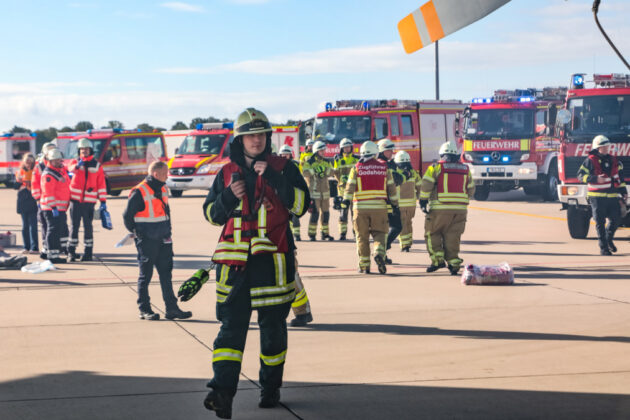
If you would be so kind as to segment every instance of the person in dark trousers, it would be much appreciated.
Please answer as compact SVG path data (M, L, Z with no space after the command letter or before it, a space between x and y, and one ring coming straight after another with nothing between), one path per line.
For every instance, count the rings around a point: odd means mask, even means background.
M388 172L391 173L393 179L399 195L399 188L403 181L403 177L397 170L397 166L393 160L395 145L390 139L384 138L377 143L379 152L378 159L379 159L387 164ZM387 237L386 250L389 250L394 240L398 237L402 230L402 221L399 207L393 206L388 202L388 217L389 231ZM392 264L392 261L389 257L385 256L385 260L387 264Z
M47 247L46 243L47 229L47 223L40 205L41 193L41 176L46 167L46 156L48 151L56 148L56 144L49 142L43 144L40 155L39 155L33 170L31 184L31 191L32 197L36 200L38 209L37 214L37 218L39 222L42 239L42 247L40 255L40 258L47 259Z
M84 238L84 253L81 257L81 261L93 261L93 227L94 207L96 202L100 201L100 210L106 210L106 184L103 169L97 159L94 159L92 142L86 138L78 139L78 159L73 159L68 166L68 171L73 173L70 185L70 195L71 201L69 213L71 221L70 238L68 248L68 255L71 262L79 258L76 252L80 226L83 222Z
M271 154L271 124L262 112L249 107L237 117L234 130L235 137L230 148L230 161L218 173L203 206L204 216L211 224L224 226L212 259L217 265L217 317L221 324L220 330L214 342L213 365L214 376L207 385L211 389L204 401L204 406L221 418L231 418L232 402L237 390L244 348L252 310L257 310L261 344L259 380L262 387L259 408L270 408L279 405L284 365L287 353L287 317L295 297L295 246L289 224L290 213L300 217L306 212L310 199L307 185L297 167L284 158Z
M21 215L22 221L22 234L24 247L23 254L39 254L38 240L37 217L38 210L37 203L33 197L31 192L32 188L32 176L35 163L35 158L31 153L24 154L20 168L16 174L16 184L18 185L17 206L17 212Z
M578 179L587 184L587 197L591 205L593 219L595 220L599 246L601 255L611 255L618 250L613 241L615 232L620 224L621 214L621 201L626 204L628 195L623 173L623 166L610 152L613 146L608 138L602 135L598 135L593 139L591 151L578 171ZM610 220L606 227L606 219Z
M165 184L168 177L168 167L166 163L161 161L155 161L148 167L148 176L139 184L131 190L126 208L123 214L125 227L135 235L135 242L138 254L139 273L138 282L138 296L137 303L139 307L140 319L151 320L158 320L160 316L151 309L148 287L153 275L153 266L157 270L165 306L165 318L170 319L186 319L191 317L192 313L188 311L182 311L178 306L172 287L173 251L171 235L170 209L168 205L168 194Z
M47 254L47 259L54 264L66 263L66 259L61 255L68 238L68 230L66 212L68 208L70 196L69 185L70 181L66 170L63 164L63 154L57 149L52 149L47 152L46 168L41 175L41 196L40 203L42 212L45 218L48 229L46 234Z

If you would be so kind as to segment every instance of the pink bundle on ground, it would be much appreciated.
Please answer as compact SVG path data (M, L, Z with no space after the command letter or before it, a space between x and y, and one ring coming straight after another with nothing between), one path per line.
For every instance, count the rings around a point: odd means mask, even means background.
M497 265L478 265L470 264L466 266L462 274L462 284L467 285L493 285L514 284L514 272L507 262L504 262Z

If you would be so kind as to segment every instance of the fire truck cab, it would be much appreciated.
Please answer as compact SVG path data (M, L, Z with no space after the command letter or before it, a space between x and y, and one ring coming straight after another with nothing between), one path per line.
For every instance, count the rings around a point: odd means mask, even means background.
M20 163L22 158L25 153L31 153L36 156L36 133L5 133L0 136L0 182L9 187L13 185L15 179L15 175L19 169Z
M175 151L175 155L168 161L169 167L169 176L167 183L173 197L181 197L185 190L198 189L209 190L218 172L229 160L229 146L233 138L233 122L227 123L201 123L184 138L181 144Z
M464 111L463 137L463 161L469 166L476 184L475 199L486 200L491 191L506 191L523 187L526 194L542 195L543 199L550 201L556 200L558 180L557 158L560 142L552 136L550 120L555 117L557 106L561 104L566 94L566 88L545 88L541 90L531 89L497 90L491 98L474 98L471 105Z
M587 186L577 179L578 170L590 152L593 138L597 135L605 135L615 146L611 152L622 164L624 168L623 173L626 183L630 182L630 75L618 74L594 74L593 79L586 81L586 74L573 74L564 109L557 112L556 127L561 143L559 158L559 170L561 185L558 186L558 195L563 209L567 210L568 229L571 237L581 239L587 236L590 224L591 210L587 198ZM630 226L630 213L622 221L622 226Z
M146 177L148 165L155 160L166 160L164 139L162 133L149 133L132 130L110 129L93 129L86 132L61 133L57 140L59 145L66 143L63 153L65 159L76 159L78 155L78 149L77 144L79 139L86 138L92 142L93 146L94 158L100 162L105 174L108 195L118 196L125 189L133 188Z
M300 128L300 144L303 145L308 138L324 141L327 145L326 156L331 157L339 153L339 144L344 137L353 141L354 152L358 154L361 144L367 140L376 141L387 137L394 142L397 150L404 150L410 154L412 165L416 170L423 171L431 164L437 160L440 146L446 141L455 141L454 125L456 113L464 110L464 105L459 101L378 100L344 100L334 103L327 103L325 111L318 114L314 120L305 122Z

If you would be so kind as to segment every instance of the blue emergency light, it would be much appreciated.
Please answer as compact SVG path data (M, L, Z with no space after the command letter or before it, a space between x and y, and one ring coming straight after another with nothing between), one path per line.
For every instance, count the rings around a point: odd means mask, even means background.
M571 84L571 88L574 89L583 89L584 87L584 75L582 74L574 74L572 77Z
M13 133L6 133L2 134L2 137L12 137L13 135Z
M508 163L510 160L510 156L506 155L505 155L501 157L501 161L505 163Z
M202 130L203 128L203 123L200 123L196 124L196 130Z
M327 112L332 111L333 107L332 103L331 102L327 102L325 106L325 109Z
M368 101L363 101L361 105L361 107L362 109L367 111L370 110L370 105Z
M233 130L234 124L233 122L226 122L224 123L223 124L223 128L226 129Z
M491 161L491 157L489 156L484 156L483 155L482 160L485 163L489 163Z
M473 98L472 103L479 104L487 103L491 103L493 102L493 98L489 97L491 98Z
M524 96L519 98L519 102L524 103L532 102L536 99L532 96Z

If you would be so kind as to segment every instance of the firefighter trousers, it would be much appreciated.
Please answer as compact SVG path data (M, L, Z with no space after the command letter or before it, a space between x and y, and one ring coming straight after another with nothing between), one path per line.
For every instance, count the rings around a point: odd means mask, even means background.
M81 222L83 223L84 239L84 247L92 249L93 247L93 227L94 207L94 203L82 203L78 201L72 200L69 209L71 222L70 237L68 248L68 253L74 254L78 245L78 239Z
M60 211L58 216L54 218L52 210L46 210L41 213L43 213L47 223L46 239L47 253L48 259L55 258L60 258L61 251L66 249L62 247L67 243L68 233L67 219L65 211Z
M329 234L329 219L330 215L329 208L330 208L329 199L314 199L309 221L308 234L310 238L316 236L317 230L317 226L319 217L321 211L321 232L324 236Z
M357 249L359 260L359 268L364 269L370 267L370 246L369 242L371 234L374 240L374 255L385 256L386 239L388 227L388 218L386 209L374 209L366 210L354 209L353 224L356 237Z
M234 396L237 390L243 354L252 311L250 291L250 277L256 273L256 267L247 265L244 283L241 287L235 287L230 294L230 298L225 303L217 303L216 308L217 319L222 323L219 332L214 342L213 359L213 368L214 376L207 385L220 392ZM260 332L260 361L259 380L263 389L273 390L281 387L288 341L286 319L291 307L291 302L281 304L256 308L258 315L258 324Z
M412 247L413 241L413 229L412 222L415 215L415 207L401 207L400 209L402 229L400 233L399 240L401 249L408 248Z
M340 229L340 233L341 235L345 235L347 234L348 226L348 216L350 212L350 214L352 219L352 207L348 206L349 207L342 208L340 211L339 223Z
M44 212L41 208L38 208L37 216L38 222L39 220L41 234L42 238L42 251L43 253L47 253L47 244L46 242L48 225L46 219Z
M613 241L615 233L621 221L621 209L619 199L615 197L590 197L589 199L592 210L592 216L595 222L600 250L608 250L609 244ZM609 221L606 227L606 219L610 220Z
M300 219L299 217L295 215L291 215L290 221L292 232L294 236L300 236L300 227L301 227L300 223Z
M303 282L299 274L297 257L296 255L295 262L295 275L294 279L296 296L295 299L291 305L292 311L295 316L301 315L305 315L311 313L310 304ZM297 251L294 253L297 254Z
M467 215L467 211L455 210L431 210L425 219L425 239L428 252L430 256L432 265L436 265L445 262L457 268L461 266L463 260L459 258L459 254L461 237L465 229Z
M389 250L394 240L398 237L402 230L401 215L399 208L395 208L388 214L389 232L387 236L387 240L386 249Z
M137 303L140 311L147 312L151 310L150 299L148 289L150 283L153 275L153 268L155 267L158 273L163 299L165 303L166 311L177 310L177 299L174 294L172 285L173 251L172 242L164 243L164 240L154 240L143 238L136 238L135 241L138 254L139 275L137 284L138 294Z

